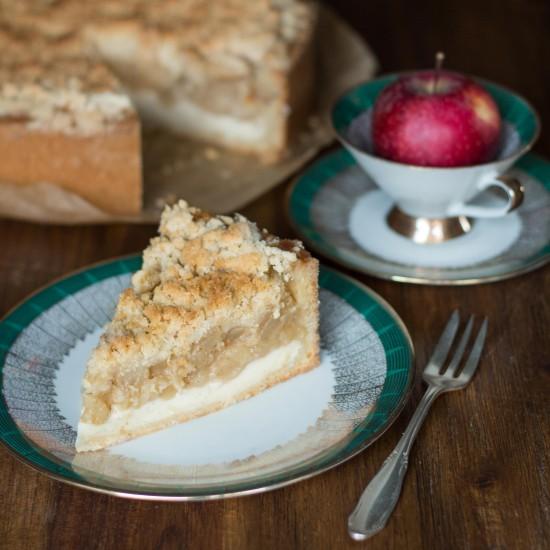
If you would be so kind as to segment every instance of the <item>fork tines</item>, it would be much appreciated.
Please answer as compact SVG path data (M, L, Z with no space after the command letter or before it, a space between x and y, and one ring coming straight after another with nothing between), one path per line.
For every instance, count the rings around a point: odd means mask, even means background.
M434 377L438 376L447 379L453 378L462 384L469 382L479 362L487 331L488 319L484 317L467 359L462 370L458 371L472 333L475 320L474 314L470 316L462 335L455 348L450 362L445 366L446 360L457 335L460 323L459 311L455 310L449 319L436 347L424 372L430 377L430 381L435 382Z

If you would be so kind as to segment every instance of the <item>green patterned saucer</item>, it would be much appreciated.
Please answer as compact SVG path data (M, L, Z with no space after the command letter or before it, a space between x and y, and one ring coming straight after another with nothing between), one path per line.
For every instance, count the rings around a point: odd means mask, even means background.
M341 148L322 157L300 176L289 189L287 200L287 212L290 223L310 248L335 261L362 272L393 281L424 284L453 285L474 284L501 280L536 269L550 261L550 163L537 155L530 153L522 157L508 173L518 178L525 188L525 200L517 210L503 217L476 221L472 231L467 235L436 245L425 245L414 243L390 230L385 219L392 205L391 199L379 189L345 149Z
M320 275L320 292L322 359L320 367L277 386L253 398L216 413L99 452L75 454L74 445L80 406L80 382L89 353L97 342L103 325L110 319L120 292L129 285L131 274L140 267L141 257L131 256L87 268L54 283L28 298L0 322L0 441L20 460L52 478L92 490L125 497L164 500L197 500L228 497L271 490L326 471L362 451L388 428L404 406L413 380L413 347L405 326L390 306L368 288L337 272L322 267Z

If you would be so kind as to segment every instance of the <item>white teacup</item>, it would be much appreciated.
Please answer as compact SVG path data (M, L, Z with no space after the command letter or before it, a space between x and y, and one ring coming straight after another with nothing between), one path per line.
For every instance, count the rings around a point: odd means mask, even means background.
M519 181L503 174L524 154L530 149L539 134L540 126L537 114L527 101L506 89L481 80L482 85L489 91L497 103L503 119L503 129L498 156L494 161L471 166L448 168L415 166L391 161L373 154L370 123L372 106L380 90L399 76L391 75L358 86L341 96L332 110L332 121L338 138L368 175L395 201L396 206L388 217L388 222L393 229L419 242L439 242L468 231L471 226L468 218L497 217L505 215L520 205L523 198L523 189ZM491 188L499 188L506 200L495 200L494 194L482 193Z

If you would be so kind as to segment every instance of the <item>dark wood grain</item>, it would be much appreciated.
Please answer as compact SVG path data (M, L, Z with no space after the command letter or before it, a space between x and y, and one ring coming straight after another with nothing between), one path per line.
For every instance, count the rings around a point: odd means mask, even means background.
M409 327L416 346L418 369L423 365L448 314L454 307L491 317L487 348L474 383L465 391L444 396L435 405L415 445L401 500L387 528L369 543L353 543L346 534L346 519L361 491L394 446L421 394L419 381L409 405L390 431L367 451L337 469L297 485L262 495L212 503L172 504L131 501L95 494L54 482L19 463L4 450L0 450L0 549L152 548L225 549L338 549L360 547L379 549L423 548L438 549L545 549L550 545L550 424L549 420L550 370L550 269L544 269L509 281L473 287L438 288L396 284L356 275L392 303ZM502 83L525 95L539 109L544 127L550 128L550 74L547 65L550 55L550 3L546 0L424 0L335 0L330 3L363 34L376 51L384 71L429 67L436 49L446 50L448 66ZM0 230L3 252L0 258L0 315L34 289L69 271L99 260L143 249L156 227L126 225L63 227L1 221ZM282 217L283 185L246 208L244 213L278 234L292 234ZM550 157L550 134L544 130L536 150Z

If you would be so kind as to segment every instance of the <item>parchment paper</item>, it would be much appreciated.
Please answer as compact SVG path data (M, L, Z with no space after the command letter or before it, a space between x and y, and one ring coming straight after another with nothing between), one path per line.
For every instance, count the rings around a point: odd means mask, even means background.
M244 206L294 173L333 139L328 117L330 107L335 98L346 89L373 76L377 67L376 59L367 45L346 23L324 7L320 17L318 69L319 78L315 112L310 118L308 126L290 147L285 158L274 165L263 164L252 157L231 153L218 148L194 142L160 130L143 130L144 192L144 207L139 216L123 217L102 211L79 196L49 183L40 183L24 186L0 182L0 216L49 223L104 223L118 221L141 223L158 221L163 206L180 198L209 211L219 213L231 212Z

